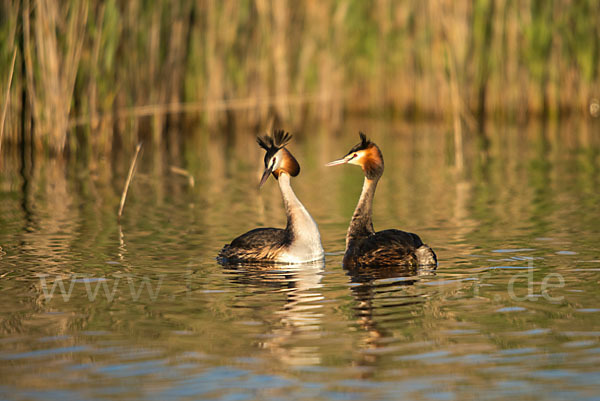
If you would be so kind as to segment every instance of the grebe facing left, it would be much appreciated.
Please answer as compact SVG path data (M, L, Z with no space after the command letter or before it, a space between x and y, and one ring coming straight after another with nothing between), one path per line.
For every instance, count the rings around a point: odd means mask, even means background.
M278 180L287 217L287 225L285 229L271 228L256 228L236 238L229 244L224 246L218 255L218 259L224 263L254 262L297 263L309 262L324 259L324 253L317 224L296 196L290 185L290 178L299 175L300 167L294 156L285 148L292 136L282 131L275 131L272 137L266 135L262 137L257 137L257 143L267 152L264 159L265 169L259 187L263 185L271 174Z
M343 262L345 268L361 267L394 266L407 265L415 266L422 265L437 265L437 257L431 248L423 243L418 235L394 229L375 232L372 223L372 205L376 186L384 171L384 163L382 153L376 144L366 138L365 134L359 133L361 142L356 145L341 159L328 163L327 166L333 166L343 164L354 164L362 167L365 177L361 195L350 224L346 238L346 249Z

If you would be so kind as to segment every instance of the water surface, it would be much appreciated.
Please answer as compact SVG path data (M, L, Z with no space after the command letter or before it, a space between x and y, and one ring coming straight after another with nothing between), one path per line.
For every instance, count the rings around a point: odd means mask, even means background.
M221 267L214 260L219 249L237 235L257 226L285 226L279 189L273 179L258 191L263 156L250 131L228 139L199 132L189 138L180 154L168 155L148 147L144 151L120 222L115 218L131 152L118 152L110 158L63 160L37 157L32 164L16 150L3 158L0 192L0 398L20 400L57 399L371 400L568 399L597 399L600 395L600 196L599 189L600 148L597 128L574 124L546 127L515 128L489 127L484 134L465 137L464 169L457 170L451 132L442 128L375 121L351 121L338 134L321 127L297 135L289 147L303 168L291 185L319 224L327 257L324 263L265 270L252 266ZM418 233L438 253L439 269L408 272L401 269L348 272L341 267L345 231L362 186L362 174L356 166L323 167L326 162L342 156L358 139L357 130L365 130L383 149L386 169L375 196L375 229L399 228ZM192 187L188 179L169 171L172 165L187 169L196 179Z

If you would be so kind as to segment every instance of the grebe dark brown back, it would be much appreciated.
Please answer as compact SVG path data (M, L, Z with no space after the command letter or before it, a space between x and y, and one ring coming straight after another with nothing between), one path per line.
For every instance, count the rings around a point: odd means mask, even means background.
M258 144L267 152L264 159L265 169L259 185L263 185L271 174L278 180L284 203L287 219L287 225L285 229L271 228L256 228L236 238L229 244L224 246L218 255L218 259L223 263L255 262L301 263L324 259L324 253L317 224L296 196L290 185L290 178L299 175L300 167L296 159L285 147L291 138L291 135L282 131L275 131L272 137L267 135L257 138Z
M364 134L360 133L361 142L356 145L341 159L328 163L327 166L332 166L344 164L353 164L361 166L365 175L365 179L359 200L348 229L346 239L346 249L343 261L344 266L348 268L356 267L406 265L437 265L437 257L431 248L423 243L418 235L394 229L375 232L372 223L372 204L377 184L384 171L384 163L382 153L376 144L369 140Z

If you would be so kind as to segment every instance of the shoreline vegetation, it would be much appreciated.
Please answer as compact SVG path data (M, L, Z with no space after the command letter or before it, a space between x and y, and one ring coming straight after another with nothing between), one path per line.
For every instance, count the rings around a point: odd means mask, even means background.
M448 122L461 142L462 126L476 130L488 119L521 123L531 120L555 120L572 115L587 120L600 115L600 2L589 0L574 2L479 0L468 2L445 0L396 2L391 0L308 1L296 2L259 0L237 1L195 0L146 2L106 0L5 0L0 3L0 89L3 121L0 146L22 144L54 154L83 149L92 154L110 154L113 148L124 144L132 148L142 140L163 148L179 143L185 127L198 124L210 132L232 132L237 127L263 128L271 119L296 131L312 120L336 129L346 115L395 117L414 121L431 120Z

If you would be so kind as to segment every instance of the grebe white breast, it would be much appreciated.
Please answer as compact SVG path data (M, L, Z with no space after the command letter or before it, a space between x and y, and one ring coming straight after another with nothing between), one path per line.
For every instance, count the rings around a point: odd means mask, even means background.
M317 224L295 194L291 186L291 177L296 177L300 171L300 167L296 159L285 147L292 137L289 133L280 130L274 132L273 136L257 137L257 143L267 152L264 159L265 169L260 182L259 187L263 185L271 174L278 181L284 204L287 220L287 225L285 229L273 228L256 228L236 238L229 244L224 246L218 255L218 259L224 263L254 262L297 263L309 262L324 259L324 253Z
M346 250L344 255L343 264L346 268L402 265L437 265L437 257L431 248L423 243L418 235L395 229L391 229L375 232L372 221L372 207L376 186L384 171L384 163L382 154L378 146L367 138L364 134L359 133L361 142L354 146L343 158L331 162L326 165L331 166L346 164L354 164L362 167L365 177L362 191L346 235Z

